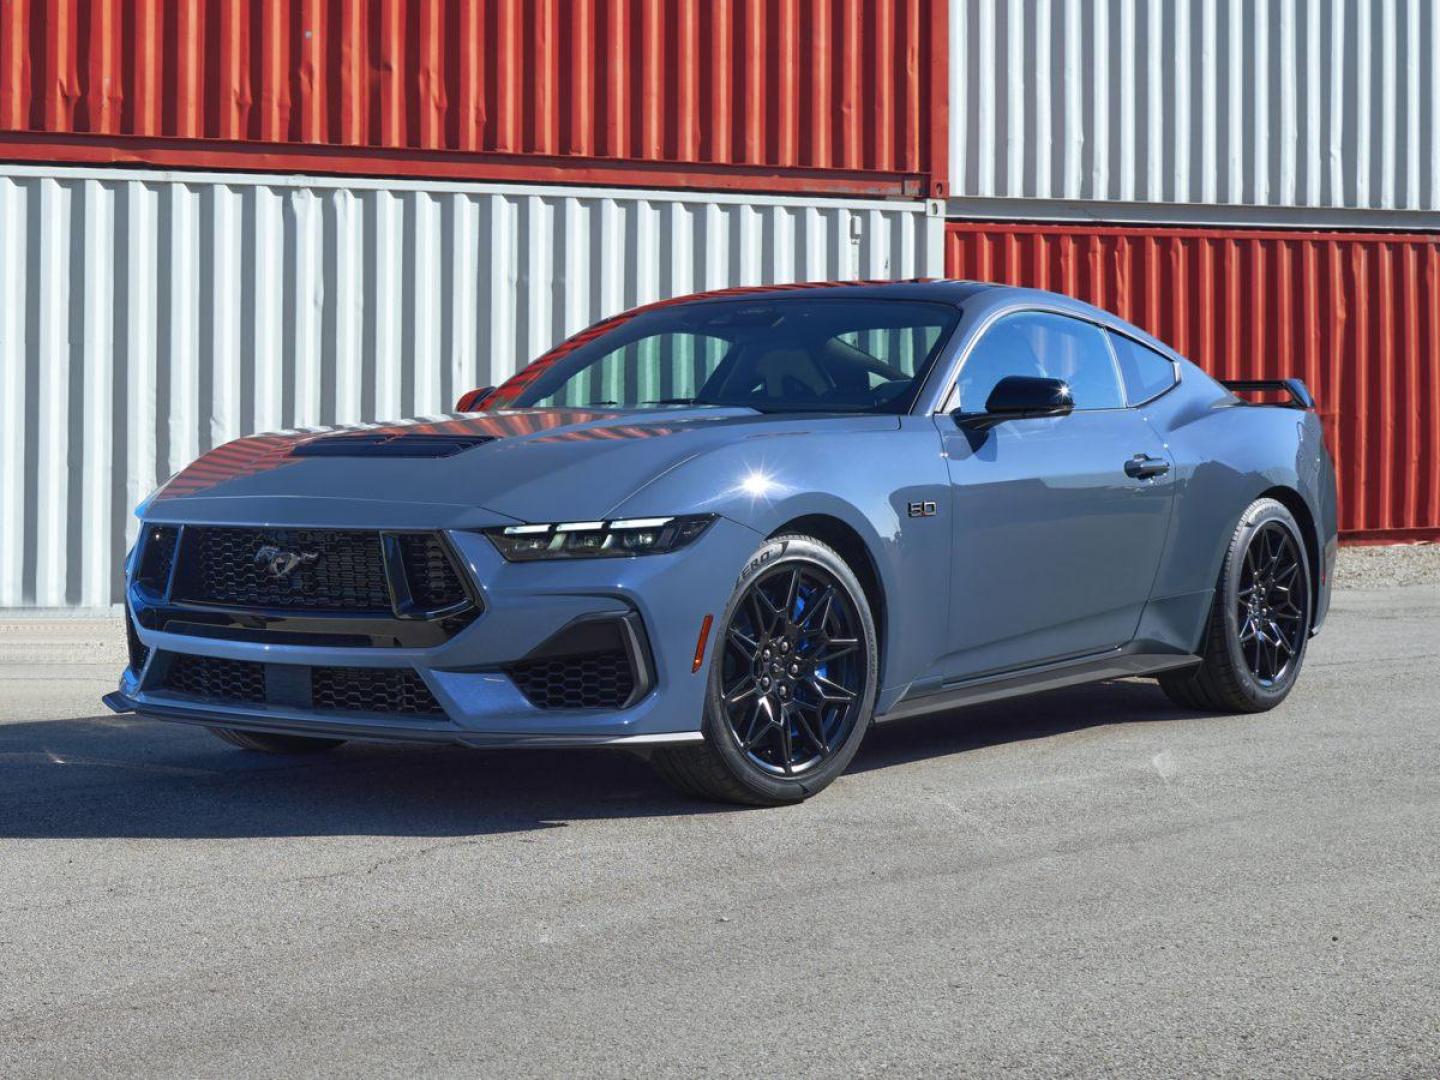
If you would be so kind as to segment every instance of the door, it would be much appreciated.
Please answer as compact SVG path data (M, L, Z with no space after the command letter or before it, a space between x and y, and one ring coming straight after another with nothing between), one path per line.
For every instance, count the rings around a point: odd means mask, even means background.
M1028 311L1005 316L986 329L965 360L947 409L981 413L993 385L1008 374L1060 378L1070 386L1075 408L1066 416L1008 420L983 430L961 427L949 413L937 414L953 492L952 573L947 657L942 667L947 679L959 679L1103 651L1131 641L1154 580L1168 524L1174 481L1165 446L1136 410L1128 408L1106 333L1093 324L1049 312Z

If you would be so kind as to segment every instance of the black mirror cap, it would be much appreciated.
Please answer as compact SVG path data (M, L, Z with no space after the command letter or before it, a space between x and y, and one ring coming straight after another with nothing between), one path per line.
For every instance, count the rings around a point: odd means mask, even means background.
M1063 416L1073 411L1074 405L1069 386L1064 380L1044 377L1020 376L1007 376L996 383L987 400L985 413L966 413L958 410L953 414L958 423L969 426L988 427L1006 420L1045 417Z
M480 406L488 396L494 392L495 387L491 386L475 389L461 395L455 407L455 412L469 412L480 411Z
M1063 380L1043 377L1021 376L1007 376L999 381L992 390L986 402L986 413L1005 417L1022 416L1042 416L1063 415L1073 410L1073 401L1068 384Z

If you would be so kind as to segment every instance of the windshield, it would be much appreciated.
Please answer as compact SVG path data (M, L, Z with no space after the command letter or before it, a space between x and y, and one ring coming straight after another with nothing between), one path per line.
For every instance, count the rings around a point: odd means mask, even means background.
M510 380L487 402L487 407L539 407L654 408L674 406L741 406L765 412L809 411L894 413L907 412L927 372L958 319L959 309L942 303L874 299L847 300L791 297L777 299L708 301L654 308L592 328L564 343Z

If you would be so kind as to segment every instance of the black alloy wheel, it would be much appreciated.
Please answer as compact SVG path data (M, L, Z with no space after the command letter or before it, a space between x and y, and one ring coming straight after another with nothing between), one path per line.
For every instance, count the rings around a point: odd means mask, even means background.
M749 584L726 632L720 696L729 727L742 752L755 767L769 774L788 777L814 770L834 753L855 723L865 677L858 619L837 579L824 568L813 564L780 565Z
M717 625L718 634L711 647L702 743L656 749L650 759L662 776L682 792L705 799L750 805L773 806L802 801L830 784L849 765L871 721L879 679L877 634L866 593L850 566L829 546L807 535L781 535L765 541L748 561Z
M1256 500L1242 513L1227 547L1199 650L1200 664L1159 675L1159 683L1167 695L1180 706L1204 711L1255 712L1270 710L1286 698L1298 678L1309 638L1313 601L1309 557L1296 518L1285 505L1269 497Z
M1307 629L1308 590L1303 577L1304 568L1296 538L1280 522L1272 521L1262 526L1251 538L1246 552L1236 597L1236 617L1239 624L1238 641L1251 673L1262 686L1273 687L1285 680L1291 665L1300 654L1302 638Z

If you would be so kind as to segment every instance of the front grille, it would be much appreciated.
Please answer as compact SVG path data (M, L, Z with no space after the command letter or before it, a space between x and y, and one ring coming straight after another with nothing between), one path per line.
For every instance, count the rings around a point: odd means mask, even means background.
M439 536L432 533L419 534L397 534L406 577L415 603L426 610L436 610L464 602L467 594Z
M423 680L410 668L317 667L312 669L311 687L313 708L321 711L359 711L384 714L415 715L443 715L443 710Z
M507 674L531 704L542 709L618 709L625 706L635 689L634 675L627 655L623 650L574 655L545 657L521 661L508 667Z
M190 527L186 531L176 595L190 601L251 608L391 614L391 598L387 582L380 535L371 531ZM256 560L265 548L277 549L271 557L285 558L279 552L298 556L300 561L281 577L271 573Z
M140 642L130 610L127 604L124 615L127 650L130 668L138 674L143 668L150 652L149 647Z
M261 703L266 702L266 687L264 665L260 663L181 654L175 654L165 678L165 687L174 692L218 702Z

